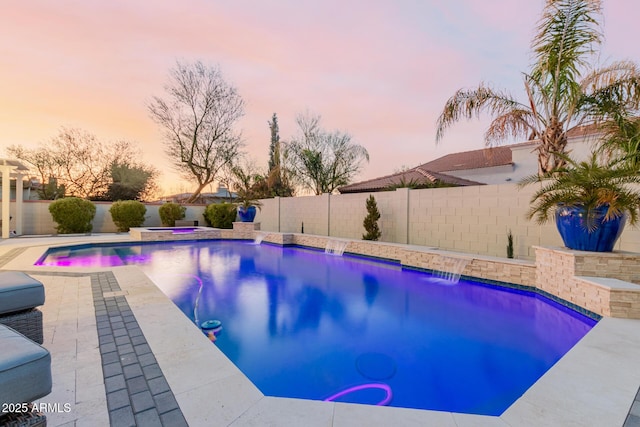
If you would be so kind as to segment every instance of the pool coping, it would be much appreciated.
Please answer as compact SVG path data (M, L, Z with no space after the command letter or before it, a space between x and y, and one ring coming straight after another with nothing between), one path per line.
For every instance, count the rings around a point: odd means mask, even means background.
M268 397L263 395L182 313L141 270L133 266L106 268L75 269L67 267L39 267L32 264L50 247L73 244L69 240L31 245L20 238L5 243L19 243L19 256L8 261L2 269L83 273L112 270L121 288L127 292L126 298L189 424L194 425L262 425L266 424L297 425L304 421L305 425L345 425L380 424L464 426L469 425L505 426L512 425L623 425L637 394L640 378L636 365L640 352L640 320L604 318L571 350L499 417L410 409ZM124 236L114 236L112 241L129 242ZM74 240L91 244L91 238L79 238Z

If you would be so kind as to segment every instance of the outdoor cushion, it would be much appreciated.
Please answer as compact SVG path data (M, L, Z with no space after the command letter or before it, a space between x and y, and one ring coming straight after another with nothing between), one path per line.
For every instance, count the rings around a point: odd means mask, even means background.
M9 403L28 403L45 396L51 392L52 383L51 374L51 356L47 350L7 326L0 325L0 404Z
M20 272L5 271L0 273L0 315L17 311L33 308L44 304L45 298L44 288L41 282L36 280L24 273Z

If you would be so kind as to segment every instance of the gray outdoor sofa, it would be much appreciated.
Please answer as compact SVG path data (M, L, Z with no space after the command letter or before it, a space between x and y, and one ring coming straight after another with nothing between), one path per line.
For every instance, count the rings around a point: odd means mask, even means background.
M31 402L50 394L52 385L51 370L51 354L39 344L43 344L42 313L34 307L44 304L44 288L40 282L23 273L17 272L0 272L0 406L0 427L9 426L46 426L46 416L31 407Z
M39 344L43 344L42 314L36 307L44 304L45 296L43 284L24 273L11 271L4 271L0 273L0 323L8 326L16 330Z

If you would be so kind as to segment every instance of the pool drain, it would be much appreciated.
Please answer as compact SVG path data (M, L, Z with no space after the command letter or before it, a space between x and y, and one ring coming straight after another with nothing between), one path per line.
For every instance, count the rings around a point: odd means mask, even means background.
M366 378L377 381L389 379L395 375L396 371L396 362L390 357L381 353L369 352L371 353L365 353L359 356L356 361L356 367L359 373Z

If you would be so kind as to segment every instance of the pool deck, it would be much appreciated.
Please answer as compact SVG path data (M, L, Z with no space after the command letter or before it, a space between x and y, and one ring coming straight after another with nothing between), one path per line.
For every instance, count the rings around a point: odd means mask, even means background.
M41 309L44 314L44 345L52 354L53 392L39 402L72 406L69 412L51 410L46 414L49 426L106 426L113 425L170 425L211 426L386 426L570 426L640 426L640 367L640 320L604 318L571 350L521 397L499 417L271 397L264 396L182 313L137 267L90 268L39 267L32 265L49 247L82 243L132 241L125 233L86 236L16 238L0 241L0 265L2 269L26 271L45 284L46 302Z

